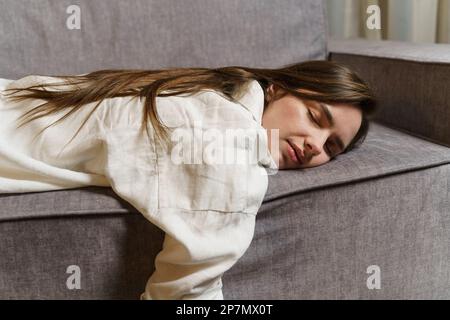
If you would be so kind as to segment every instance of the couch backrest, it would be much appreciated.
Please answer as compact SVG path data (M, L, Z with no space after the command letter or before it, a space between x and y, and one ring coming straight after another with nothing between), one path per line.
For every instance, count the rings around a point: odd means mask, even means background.
M242 65L252 67L276 67L300 61L326 58L326 27L324 2L315 0L285 0L281 1L265 0L135 0L131 1L113 0L59 0L0 0L0 78L14 79L29 74L79 74L99 69L114 68L141 68L152 69L170 67L216 67L230 65Z

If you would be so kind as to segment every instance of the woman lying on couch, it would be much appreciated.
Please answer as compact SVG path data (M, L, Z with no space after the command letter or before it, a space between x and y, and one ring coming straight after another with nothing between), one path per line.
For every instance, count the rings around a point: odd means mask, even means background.
M362 142L368 130L368 120L375 110L376 104L371 90L356 74L344 66L328 61L308 61L276 69L262 69L242 67L204 68L180 68L157 70L103 70L75 76L28 76L18 80L0 79L0 193L36 192L94 186L110 187L166 233L163 246L155 261L155 270L147 283L142 299L222 299L222 274L233 266L246 251L252 240L256 216L268 187L268 176L280 169L302 169L325 164L340 154L350 151ZM234 157L229 161L222 156L231 150ZM228 140L225 130L239 133Z

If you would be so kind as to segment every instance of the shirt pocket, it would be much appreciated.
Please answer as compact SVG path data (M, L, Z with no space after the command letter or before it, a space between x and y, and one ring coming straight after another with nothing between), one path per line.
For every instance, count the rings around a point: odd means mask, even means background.
M138 128L118 126L110 130L105 130L104 135L106 159L105 160L105 174L109 181L113 190L122 198L131 204L147 218L156 213L158 198L158 180L156 148L154 146L153 139L149 140L145 133L142 133Z
M158 179L159 191L159 208L172 208L188 210L211 210L227 212L243 212L247 208L248 188L248 165L243 161L237 161L225 163L218 161L212 163L208 163L203 160L199 163L179 163L174 161L168 154L158 160L158 165L159 175ZM244 154L248 150L238 149L236 154ZM231 152L232 150L223 150L223 152Z

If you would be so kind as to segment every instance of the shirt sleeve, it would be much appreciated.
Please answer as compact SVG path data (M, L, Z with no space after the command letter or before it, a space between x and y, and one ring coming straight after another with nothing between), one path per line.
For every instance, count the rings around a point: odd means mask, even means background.
M155 156L145 139L137 139L138 133L128 128L106 133L106 160L105 173L115 193L135 207L146 218L166 233L162 248L155 260L155 270L149 279L141 298L150 300L159 299L169 300L188 299L223 299L222 286L222 275L238 261L250 245L254 232L256 213L213 210L192 210L168 207L158 207L158 192L160 192L157 178L160 173L155 165ZM175 192L172 197L181 197Z
M167 226L162 250L157 256L155 262L155 269L146 286L145 292L141 295L141 299L193 299L220 300L224 299L222 291L222 275L234 265L247 249L253 236L255 221L255 215L236 213L227 213L211 211L200 211L196 212L178 212L166 213L163 223Z
M148 280L140 299L162 299L166 300L181 299L224 299L222 288L222 277L244 254L253 239L256 215L267 189L267 175L263 174L264 169L256 164L185 164L172 161L172 153L156 144L153 129L149 125L150 137L138 131L142 113L134 111L140 104L119 98L110 101L113 108L106 108L103 119L106 156L105 174L116 194L131 204L151 222L165 232L163 245L154 262L155 270ZM186 134L193 136L192 141L201 142L202 135L192 129L216 129L221 133L230 128L252 129L258 125L250 112L212 92L206 91L191 97L168 97L157 100L159 116L168 126L187 129ZM225 139L222 143L213 144L223 151L232 151L241 156L250 155L250 151L240 139L236 146L233 139ZM242 101L247 104L263 102L262 90L256 82ZM198 128L196 120L201 120ZM198 144L206 148L207 144ZM172 141L174 146L179 141Z

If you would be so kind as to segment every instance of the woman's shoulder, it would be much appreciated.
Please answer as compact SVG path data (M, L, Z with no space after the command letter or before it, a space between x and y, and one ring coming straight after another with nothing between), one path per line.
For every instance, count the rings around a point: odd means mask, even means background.
M247 88L245 92L241 98L239 98L239 103L244 106L247 110L251 112L254 118L257 122L261 124L264 107L264 91L260 83L256 80L252 80L247 83Z
M182 98L181 101L185 98L187 103L196 101L202 103L200 104L208 108L218 106L222 106L227 108L227 111L232 112L232 110L237 110L249 112L251 117L255 121L261 124L264 105L264 90L258 81L252 79L247 82L239 95L234 98L234 101L227 97L221 92L211 89L205 89L190 95L177 95L176 98Z
M56 76L38 75L28 75L18 79L12 80L9 81L8 85L8 89L15 88L19 89L20 88L24 88L32 86L39 85L57 83L61 83L61 78L55 77Z

